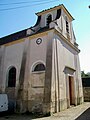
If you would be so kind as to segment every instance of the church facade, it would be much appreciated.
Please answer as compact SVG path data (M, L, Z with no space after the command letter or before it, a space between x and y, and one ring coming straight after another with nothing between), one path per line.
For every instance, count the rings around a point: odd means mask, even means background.
M31 112L35 112L37 113L39 112L44 114L49 113L55 113L68 108L73 105L77 105L82 103L83 101L83 96L81 76L79 58L79 54L80 50L78 48L78 44L76 43L76 39L74 33L72 24L73 18L66 8L65 9L64 5L59 5L49 9L36 13L37 17L38 17L37 22L34 26L16 33L7 36L2 38L0 38L0 93L5 93L8 95L9 103L9 107L10 109L14 109L14 111L23 113L27 111Z

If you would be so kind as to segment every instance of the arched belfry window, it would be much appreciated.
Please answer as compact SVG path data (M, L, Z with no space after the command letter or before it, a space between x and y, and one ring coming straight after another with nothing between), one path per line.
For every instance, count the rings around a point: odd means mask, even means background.
M11 67L9 70L8 75L8 87L15 87L16 83L16 68L15 67Z
M45 65L41 63L37 64L36 64L33 69L33 72L36 72L45 71Z
M69 33L69 24L66 16L65 15L66 27L66 32Z
M50 13L47 17L46 21L46 25L49 26L49 25L52 20L52 15Z

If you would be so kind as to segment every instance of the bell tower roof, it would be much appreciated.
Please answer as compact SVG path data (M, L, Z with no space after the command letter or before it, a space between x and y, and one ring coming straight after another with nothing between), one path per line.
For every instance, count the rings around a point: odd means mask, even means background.
M46 13L51 12L55 10L62 9L63 9L63 10L67 15L70 19L71 21L74 20L74 19L70 13L68 11L63 4L61 4L59 5L49 9L44 10L40 12L37 12L36 15L39 16L43 15L44 14L48 14Z

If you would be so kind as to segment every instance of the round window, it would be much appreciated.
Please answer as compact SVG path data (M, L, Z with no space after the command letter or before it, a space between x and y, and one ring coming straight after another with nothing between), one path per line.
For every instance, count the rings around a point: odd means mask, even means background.
M36 42L38 45L42 43L42 39L40 38L39 37L36 41Z

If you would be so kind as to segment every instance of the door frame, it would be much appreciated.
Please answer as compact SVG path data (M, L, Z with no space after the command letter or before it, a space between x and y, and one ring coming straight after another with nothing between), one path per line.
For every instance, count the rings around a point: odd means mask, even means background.
M67 108L68 108L73 105L75 105L75 87L74 80L74 76L69 74L68 76L67 74L67 86L66 90L68 91L66 91L67 97Z

